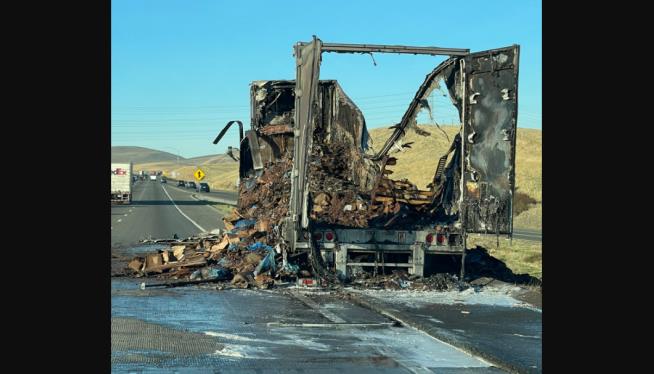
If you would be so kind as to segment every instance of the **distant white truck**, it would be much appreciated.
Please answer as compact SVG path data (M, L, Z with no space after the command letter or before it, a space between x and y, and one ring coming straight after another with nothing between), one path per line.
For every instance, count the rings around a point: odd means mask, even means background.
M111 203L127 204L131 203L131 198L132 174L132 163L111 163Z
M150 175L150 180L152 181L156 181L157 179L157 175Z

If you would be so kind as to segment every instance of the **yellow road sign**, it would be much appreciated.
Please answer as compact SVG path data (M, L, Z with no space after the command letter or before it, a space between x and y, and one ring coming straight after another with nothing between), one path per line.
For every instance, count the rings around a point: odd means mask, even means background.
M200 169L199 169L194 172L194 176L196 180L200 181L204 178L206 174Z

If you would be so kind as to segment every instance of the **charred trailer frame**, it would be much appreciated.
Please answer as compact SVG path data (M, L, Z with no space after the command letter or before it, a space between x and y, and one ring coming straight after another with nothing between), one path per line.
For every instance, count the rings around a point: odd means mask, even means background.
M251 90L251 129L240 136L240 188L245 189L261 176L265 168L285 160L289 163L287 197L275 203L288 208L281 222L279 234L291 251L309 251L315 268L327 273L325 262L333 265L339 277L345 277L352 266L383 266L406 267L412 274L423 275L426 254L461 254L461 276L464 276L465 244L467 233L480 232L512 235L512 207L514 187L515 137L517 114L517 88L519 45L472 54L467 49L322 43L315 35L312 42L295 44L296 81L254 81ZM416 123L416 117L426 98L442 78L445 82L452 101L459 111L462 127L447 154L440 158L429 191L417 191L432 197L427 223L389 229L378 227L354 228L312 220L312 201L310 197L320 190L315 184L315 152L324 144L350 144L349 153L342 156L352 165L350 174L345 177L361 191L368 191L374 204L377 186L384 177L384 167L390 162L389 151ZM366 154L368 136L363 115L335 81L319 81L321 52L354 53L390 53L444 55L451 56L428 74L394 132L377 154ZM359 254L369 255L367 262L353 262L353 257Z

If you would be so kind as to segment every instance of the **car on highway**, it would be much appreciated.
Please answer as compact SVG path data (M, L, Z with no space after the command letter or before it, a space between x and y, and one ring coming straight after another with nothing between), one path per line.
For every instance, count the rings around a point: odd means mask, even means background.
M180 180L177 185L179 187L185 187L185 183L187 182Z
M161 178L161 183L167 183L167 179L164 177Z
M197 187L195 182L191 181L189 182L187 182L187 188L191 188L196 189Z
M210 189L208 184L206 183L200 183L199 186L199 192L210 192Z

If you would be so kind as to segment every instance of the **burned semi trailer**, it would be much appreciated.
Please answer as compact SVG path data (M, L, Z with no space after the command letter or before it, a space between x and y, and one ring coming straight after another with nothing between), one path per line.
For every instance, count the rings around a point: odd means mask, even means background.
M297 71L296 80L254 81L251 86L251 127L244 134L241 121L230 121L214 141L215 145L233 123L239 124L239 210L245 218L262 219L270 223L272 233L288 253L308 251L315 269L320 273L347 277L353 268L401 267L412 274L423 275L426 256L443 254L460 255L463 275L467 233L512 234L519 46L474 53L466 49L370 45L327 44L314 37L310 43L296 43L295 52ZM445 55L451 56L428 74L393 133L376 153L369 148L369 136L363 114L335 80L319 80L320 61L322 52L353 53L391 53ZM418 130L416 118L419 111L428 108L427 96L444 81L452 103L458 110L462 126L447 152L440 157L431 182L424 190L408 181L390 179L396 161L391 149L401 147L401 140L407 131Z

